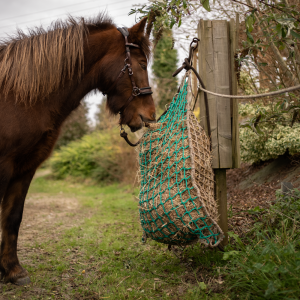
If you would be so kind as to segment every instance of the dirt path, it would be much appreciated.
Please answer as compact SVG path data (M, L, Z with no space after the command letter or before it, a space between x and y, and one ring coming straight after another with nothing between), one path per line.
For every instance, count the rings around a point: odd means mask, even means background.
M80 206L76 197L65 197L62 191L57 195L53 196L43 193L30 193L26 198L22 222L20 230L18 251L22 252L23 249L26 249L26 245L36 243L47 240L55 241L60 233L66 229L80 223L82 219L79 215L81 211ZM52 172L47 169L40 169L35 175L34 179L48 175Z
M48 239L52 241L56 239L60 232L68 228L72 227L80 221L79 215L80 211L80 207L76 198L68 198L63 195L51 196L44 194L31 194L26 200L21 228L19 238L19 249L21 250L28 243L38 243L42 240ZM44 237L46 233L48 237Z
M84 220L84 213L76 197L66 197L62 192L57 195L52 196L44 193L31 193L26 199L22 222L19 235L18 244L18 256L21 264L26 264L27 268L32 267L37 263L38 259L33 259L41 254L41 249L38 249L40 244L45 242L54 243L58 242L61 234L67 229L81 224ZM0 281L0 300L17 299L16 293L17 287L9 284L5 285ZM29 292L34 299L34 294L40 292L34 289ZM40 173L37 177L44 176L49 172L45 171ZM1 295L2 288L8 289ZM27 299L32 299L29 294Z

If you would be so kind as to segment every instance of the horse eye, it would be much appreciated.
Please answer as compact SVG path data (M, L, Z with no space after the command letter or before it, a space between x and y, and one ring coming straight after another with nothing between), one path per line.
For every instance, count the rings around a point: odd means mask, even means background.
M143 64L140 64L141 68L144 70L148 69L147 68L147 66Z

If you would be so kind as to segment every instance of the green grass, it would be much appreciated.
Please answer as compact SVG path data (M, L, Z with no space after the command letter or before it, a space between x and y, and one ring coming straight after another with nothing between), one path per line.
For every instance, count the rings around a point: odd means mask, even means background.
M224 254L224 258L228 257L228 262L224 270L226 275L226 281L229 288L228 292L233 299L270 299L274 300L289 299L300 299L300 244L299 239L300 225L299 221L300 197L300 193L296 188L290 197L284 196L278 192L276 203L267 210L262 210L256 209L255 213L260 216L261 221L257 222L252 230L242 242L236 234L231 234L231 237L235 239L235 247L229 246L227 248L228 252Z
M231 294L232 298L238 298L237 295L242 299L270 299L274 300L289 299L299 299L300 295L300 253L291 242L284 245L273 241L262 235L256 247L249 246L239 253L232 257L227 266L228 275L227 280L230 286Z
M44 241L28 244L29 251L23 264L30 274L32 283L29 287L17 287L10 285L0 285L5 299L155 299L184 299L188 300L201 299L217 300L224 299L300 299L300 260L299 225L296 220L299 203L298 197L287 199L279 196L276 204L269 210L254 211L258 214L263 214L262 222L257 221L256 227L242 241L237 235L230 233L231 239L236 241L228 246L225 253L215 250L206 249L199 245L168 251L167 246L153 241L141 242L142 231L139 224L137 191L128 186L113 185L105 186L89 186L61 181L47 180L43 178L36 178L31 186L29 195L62 196L79 199L80 208L77 213L69 213L65 221L56 222L54 227L45 228ZM70 229L58 230L66 222L72 223ZM52 237L57 227L57 238L47 238L47 234Z
M76 196L82 206L81 212L85 222L65 231L57 241L46 240L42 243L29 246L36 249L36 254L30 254L28 258L36 263L23 264L30 274L32 282L31 287L15 290L21 298L28 299L150 299L224 299L224 295L213 292L216 285L212 278L218 277L218 265L224 265L221 252L215 251L205 251L198 245L175 253L168 251L167 246L151 241L145 244L141 242L142 232L139 224L137 193L131 187L114 185L103 187L87 186L38 178L32 184L29 194L65 195L69 197ZM32 295L28 298L28 290L38 288L43 291L41 295Z

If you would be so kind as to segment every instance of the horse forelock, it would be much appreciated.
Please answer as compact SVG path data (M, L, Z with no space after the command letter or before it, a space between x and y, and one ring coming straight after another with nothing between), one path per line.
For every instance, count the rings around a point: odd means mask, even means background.
M56 90L67 80L76 76L79 81L84 69L84 41L90 31L95 30L104 30L115 27L112 21L107 15L103 13L92 19L76 19L70 16L67 21L56 21L46 30L42 27L30 29L27 35L23 31L18 30L15 36L10 36L0 42L0 87L2 92L6 95L11 92L14 93L16 101L30 104L44 99L51 93Z

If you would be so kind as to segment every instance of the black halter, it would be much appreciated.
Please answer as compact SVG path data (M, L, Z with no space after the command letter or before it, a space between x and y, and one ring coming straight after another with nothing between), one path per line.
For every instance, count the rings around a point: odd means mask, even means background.
M147 87L139 88L136 84L134 80L132 68L132 64L130 52L130 47L141 48L137 45L132 43L128 43L128 39L129 33L127 28L125 27L121 27L123 28L117 28L122 34L124 36L125 40L126 53L126 57L124 62L125 64L119 75L114 83L109 89L108 91L102 93L104 94L104 95L109 93L116 85L119 79L125 74L126 70L127 69L128 69L128 73L132 83L132 87L133 87L131 96L127 99L125 103L121 108L119 113L122 114L125 109L134 98L135 97L139 95L148 95L152 94L152 92L151 87Z

